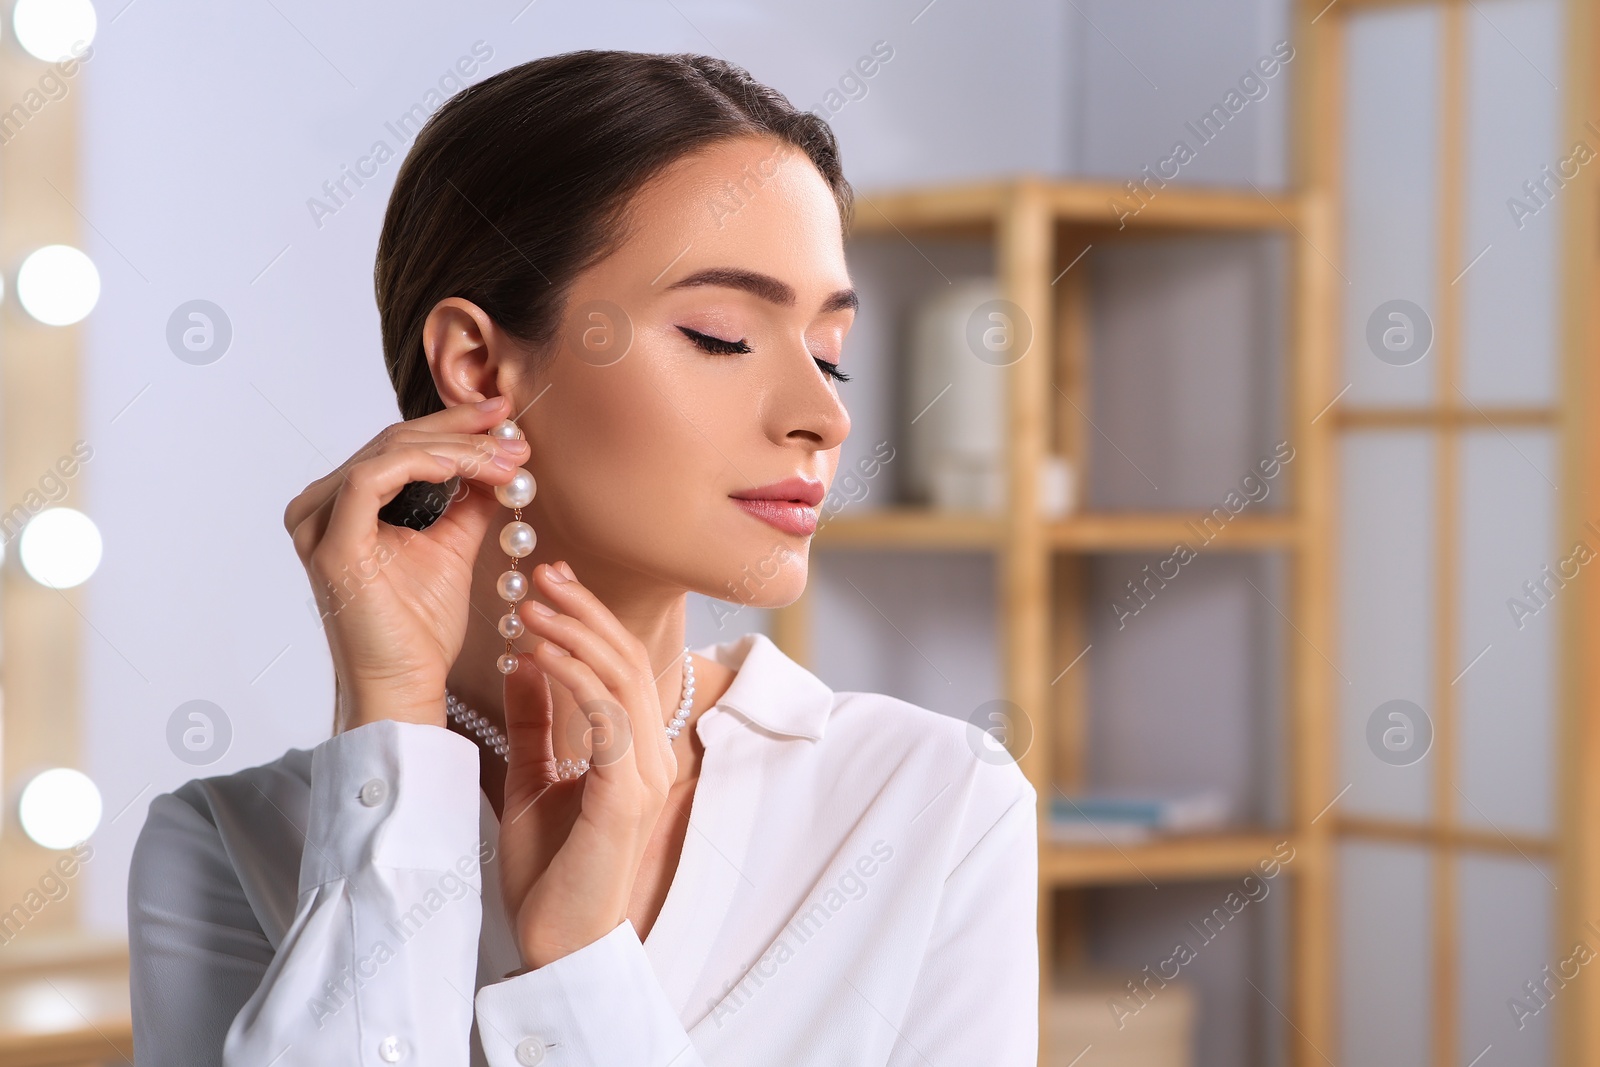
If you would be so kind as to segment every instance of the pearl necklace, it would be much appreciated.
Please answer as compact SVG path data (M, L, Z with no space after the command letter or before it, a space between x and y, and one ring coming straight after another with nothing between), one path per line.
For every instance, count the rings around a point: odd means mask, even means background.
M480 739L484 746L497 753L509 763L510 742L505 733L485 716L468 706L446 689L447 714L453 719ZM682 695L671 722L664 726L664 733L669 743L678 736L692 709L695 690L694 669L690 648L686 645L684 649L684 662ZM587 759L575 760L564 758L558 764L557 773L560 780L573 780L585 774L590 766Z

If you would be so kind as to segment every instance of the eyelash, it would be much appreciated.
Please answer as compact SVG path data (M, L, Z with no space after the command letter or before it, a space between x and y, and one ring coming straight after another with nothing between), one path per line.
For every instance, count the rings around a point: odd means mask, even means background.
M700 348L708 353L724 355L749 353L751 349L746 341L730 341L701 333L683 326L677 328ZM836 364L813 356L814 361L825 374L837 381L848 381L852 376L839 370Z

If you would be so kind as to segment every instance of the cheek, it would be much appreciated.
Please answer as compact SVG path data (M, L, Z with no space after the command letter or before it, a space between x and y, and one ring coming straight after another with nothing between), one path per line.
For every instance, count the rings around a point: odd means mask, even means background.
M655 371L660 364L640 359L632 367L581 368L559 378L537 406L551 405L551 412L534 440L542 458L540 491L550 512L571 537L635 555L652 542L671 542L704 523L710 502L739 480L721 456L727 455L737 462L734 443L728 437L728 420L735 415L699 382L689 382ZM634 350L622 362L643 355Z

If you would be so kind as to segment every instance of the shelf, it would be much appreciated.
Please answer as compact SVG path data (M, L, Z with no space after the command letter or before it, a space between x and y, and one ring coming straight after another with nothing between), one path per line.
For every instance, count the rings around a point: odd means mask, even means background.
M908 230L947 230L981 235L994 227L1019 188L1030 182L1042 191L1047 209L1058 222L1112 228L1255 231L1299 228L1300 205L1292 195L1269 195L1253 190L1169 184L1146 193L1142 208L1125 186L1113 182L1048 180L1031 176L1005 181L963 184L925 190L883 190L858 194L852 232L859 234L891 234Z
M869 548L897 548L934 550L993 549L1001 543L1004 531L1003 519L997 515L979 512L948 512L917 506L878 509L834 516L821 524L813 542L824 547Z
M1191 514L1129 513L1087 513L1045 522L1045 541L1054 548L1080 551L1169 550L1181 541L1199 552L1203 547L1224 550L1281 549L1294 547L1301 528L1294 516L1242 515L1223 524L1202 525L1206 516L1198 512ZM995 550L1005 542L1006 528L1004 517L982 512L945 512L918 506L904 506L837 515L820 525L813 543L828 548L939 550Z
M907 243L931 263L939 254L925 241L958 240L989 247L990 273L1003 294L1033 315L1040 358L1015 362L1006 374L1004 484L1037 472L1057 454L1068 455L1081 475L1097 446L1086 411L1093 410L1096 295L1088 272L1071 266L1102 245L1222 235L1283 237L1292 280L1282 293L1286 369L1282 421L1328 406L1335 279L1319 249L1338 245L1322 187L1287 192L1168 183L1139 201L1121 181L1070 181L1023 173L993 180L920 188L858 190L851 234ZM1035 513L1012 493L996 511L946 512L922 503L853 507L823 519L813 547L846 551L992 553L1001 669L1005 698L1038 712L1032 744L1017 755L1020 767L1042 798L1056 777L1080 780L1092 755L1089 708L1096 695L1083 670L1068 675L1059 669L1088 647L1088 599L1098 578L1086 557L1136 552L1165 560L1181 545L1197 553L1279 553L1293 556L1301 574L1324 574L1329 534L1324 507L1332 497L1323 443L1335 420L1312 421L1304 432L1307 471L1291 502L1303 505L1285 513L1252 501L1236 515L1209 498L1189 509L1078 510L1059 518ZM1286 962L1297 992L1284 1011L1301 1043L1291 1048L1295 1063L1310 1062L1309 1050L1332 1044L1328 994L1328 834L1302 824L1278 829L1252 824L1204 834L1166 836L1135 844L1039 842L1039 927L1045 959L1082 950L1086 942L1084 908L1054 909L1048 890L1065 887L1166 885L1241 879L1271 862L1286 839L1299 854L1281 869L1309 891L1297 896ZM1294 728L1284 731L1283 752L1294 772L1284 784L1296 812L1326 803L1331 712L1319 660L1295 654L1284 658ZM1327 637L1321 586L1303 581L1290 584L1284 617L1308 641ZM812 622L799 601L778 611L779 630L804 661ZM1064 1062L1078 1050L1051 1049L1049 1034L1041 1033L1040 1062Z
M1181 541L1197 551L1204 547L1232 550L1293 547L1298 538L1300 525L1292 515L1242 515L1223 524L1214 521L1204 526L1205 514L1117 513L1081 514L1050 523L1048 534L1051 543L1059 548L1087 550L1170 549Z
M126 946L119 953L90 954L49 962L37 953L23 963L0 970L0 1067L37 1067L118 1060L132 1053L132 1031Z
M1042 883L1057 887L1159 883L1162 879L1191 881L1220 877L1239 876L1258 871L1258 864L1273 857L1278 844L1291 838L1288 831L1275 834L1259 833L1177 836L1137 844L1065 845L1040 840L1039 871ZM1292 872L1296 865L1291 861L1282 870Z

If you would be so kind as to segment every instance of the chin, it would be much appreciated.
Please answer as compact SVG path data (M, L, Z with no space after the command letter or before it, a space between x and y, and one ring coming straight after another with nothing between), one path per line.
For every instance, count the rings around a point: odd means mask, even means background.
M726 551L717 552L713 558L723 563L705 594L740 606L758 608L777 608L793 603L804 592L809 573L809 539L775 533L773 537L756 540L747 536L725 540Z

